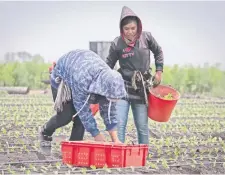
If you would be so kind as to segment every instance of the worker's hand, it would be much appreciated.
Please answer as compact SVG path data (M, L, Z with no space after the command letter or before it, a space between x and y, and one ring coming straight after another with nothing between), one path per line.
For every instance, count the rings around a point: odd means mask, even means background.
M115 142L113 143L119 144L123 144L119 139L112 142Z
M112 142L117 143L122 143L119 139L117 135L117 131L113 130L114 131L108 131L110 135Z
M106 141L104 135L103 136L100 132L98 135L94 137L95 142L96 141L105 142Z
M161 83L162 77L162 71L157 71L154 76L153 85L155 87L156 87Z

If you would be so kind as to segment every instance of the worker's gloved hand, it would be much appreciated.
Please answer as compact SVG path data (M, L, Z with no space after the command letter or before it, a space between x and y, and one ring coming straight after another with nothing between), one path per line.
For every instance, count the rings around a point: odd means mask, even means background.
M157 71L152 80L153 82L153 87L157 87L161 82L162 76L162 71Z
M100 132L98 135L94 137L95 142L96 141L105 142L106 140L104 136L104 134L103 136Z
M61 78L60 77L56 77L55 80L55 81L58 85L61 81Z

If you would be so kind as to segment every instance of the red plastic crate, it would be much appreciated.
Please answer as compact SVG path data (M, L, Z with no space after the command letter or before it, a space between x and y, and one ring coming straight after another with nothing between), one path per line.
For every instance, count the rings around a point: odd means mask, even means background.
M139 145L133 145L119 144L102 142L84 141L64 141L61 143L62 159L63 163L68 164L70 164L76 166L89 167L93 165L99 168L104 167L106 164L108 168L112 167L143 166L145 166L148 153L148 145L141 144Z

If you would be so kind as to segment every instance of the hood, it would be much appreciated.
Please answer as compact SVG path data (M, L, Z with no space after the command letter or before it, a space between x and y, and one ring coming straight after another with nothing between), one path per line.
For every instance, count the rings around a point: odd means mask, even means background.
M139 39L142 32L142 23L140 19L131 9L126 6L125 5L122 9L120 20L119 24L120 30L120 35L122 36L123 31L122 30L121 23L124 18L129 16L133 16L137 17L138 21L138 34L137 39Z
M92 80L92 82L89 88L89 93L100 94L98 95L104 96L107 98L116 99L120 99L126 97L127 97L124 81L120 73L119 73L115 70L113 70L109 68L109 69L102 70L96 78L95 80Z

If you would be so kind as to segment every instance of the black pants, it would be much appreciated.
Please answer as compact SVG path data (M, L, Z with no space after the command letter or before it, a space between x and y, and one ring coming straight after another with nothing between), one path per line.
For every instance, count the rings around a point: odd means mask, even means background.
M51 117L49 121L45 124L44 130L44 134L48 136L52 136L56 129L57 129L68 124L72 121L72 117L76 112L75 108L74 108L72 100L65 104L63 106L63 111L61 112L57 112L57 114ZM83 125L78 115L73 120L73 127L71 132L70 141L76 141L83 140L85 130ZM57 89L51 87L52 91L53 99L55 101L57 94Z

